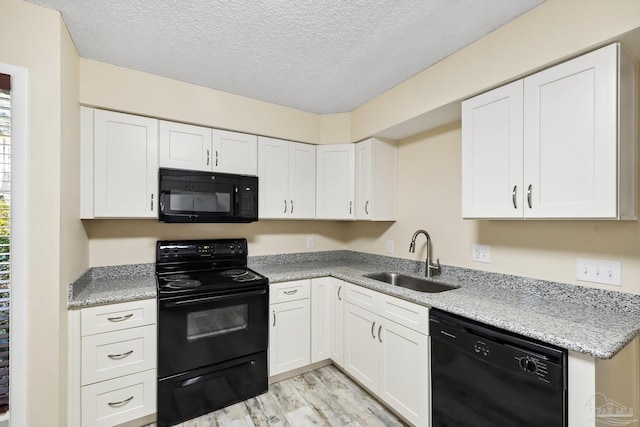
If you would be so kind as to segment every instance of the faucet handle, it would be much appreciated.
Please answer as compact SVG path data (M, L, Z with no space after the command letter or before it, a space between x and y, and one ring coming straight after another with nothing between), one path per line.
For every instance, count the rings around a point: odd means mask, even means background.
M434 265L432 264L427 267L432 270L433 270L438 273L439 273L441 272L441 268L439 260L439 258L437 258L436 263L436 265Z

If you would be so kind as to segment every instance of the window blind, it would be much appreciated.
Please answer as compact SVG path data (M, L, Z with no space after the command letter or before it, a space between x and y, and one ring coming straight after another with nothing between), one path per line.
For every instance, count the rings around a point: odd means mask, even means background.
M10 244L11 230L10 226L11 214L10 208L11 204L11 109L10 76L0 74L0 414L7 412L9 408L9 332L11 267L10 260Z

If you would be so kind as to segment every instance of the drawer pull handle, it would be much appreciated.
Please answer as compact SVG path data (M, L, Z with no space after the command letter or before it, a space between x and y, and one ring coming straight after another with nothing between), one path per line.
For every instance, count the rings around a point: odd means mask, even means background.
M296 294L298 290L296 289L288 291L284 291L284 294L288 295L292 295Z
M110 354L107 356L111 359L115 359L116 360L125 358L133 353L133 349L129 351L124 353L118 354Z
M128 319L132 317L134 315L131 313L129 314L124 316L114 317L110 317L107 319L111 322L120 322Z
M134 397L135 396L132 396L128 398L118 402L108 402L108 405L111 407L118 407L123 406L130 402Z

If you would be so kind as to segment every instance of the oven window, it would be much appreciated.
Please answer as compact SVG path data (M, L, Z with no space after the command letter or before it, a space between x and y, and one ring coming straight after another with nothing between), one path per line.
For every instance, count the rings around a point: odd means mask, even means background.
M237 331L248 329L248 304L242 304L187 313L187 338L189 342L205 338L210 338L226 334Z
M169 195L169 201L171 210L175 211L198 212L227 213L231 211L231 193L223 192L219 192L207 194L203 193L181 192L172 191Z

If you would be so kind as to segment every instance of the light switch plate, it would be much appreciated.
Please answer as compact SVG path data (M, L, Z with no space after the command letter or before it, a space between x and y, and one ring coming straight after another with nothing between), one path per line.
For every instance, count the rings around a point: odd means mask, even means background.
M617 286L621 286L621 263L617 261L590 259L576 258L576 280Z
M490 263L490 246L484 245L472 245L472 261L477 262L486 263Z

